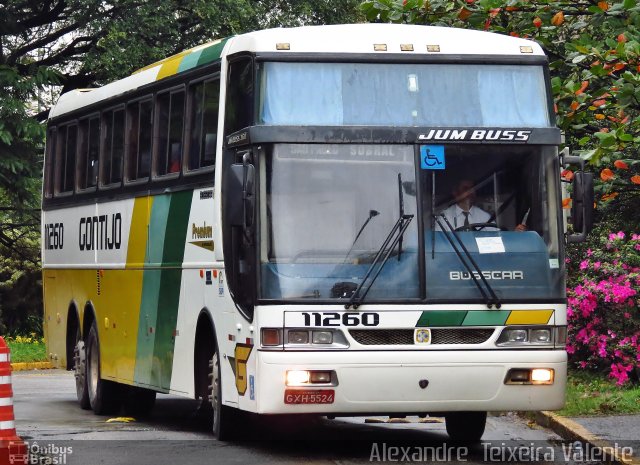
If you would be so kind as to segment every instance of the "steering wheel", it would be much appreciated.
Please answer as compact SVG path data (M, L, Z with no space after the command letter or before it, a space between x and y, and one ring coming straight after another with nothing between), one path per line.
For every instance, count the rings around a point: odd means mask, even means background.
M455 229L455 231L480 231L487 227L495 228L502 231L507 231L507 228L503 227L499 227L495 222L486 222L484 223L471 223L465 226L461 226Z

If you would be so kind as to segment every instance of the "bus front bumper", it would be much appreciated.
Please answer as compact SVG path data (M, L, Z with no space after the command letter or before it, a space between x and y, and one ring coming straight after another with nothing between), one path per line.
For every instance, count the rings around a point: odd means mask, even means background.
M343 414L423 413L457 411L522 411L555 410L564 407L566 382L567 356L565 350L483 350L469 351L352 351L330 352L277 352L259 351L256 382L257 405L258 413L270 414L291 413ZM307 370L334 371L337 376L337 386L321 386L289 387L285 386L286 374L290 370ZM553 383L548 385L505 384L507 373L512 369L527 369L545 368L554 370ZM297 404L285 403L285 390L332 390L334 394L332 403Z

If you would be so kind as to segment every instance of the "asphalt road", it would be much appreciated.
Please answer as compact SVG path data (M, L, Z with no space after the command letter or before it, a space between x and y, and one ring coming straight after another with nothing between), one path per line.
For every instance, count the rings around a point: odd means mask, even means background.
M463 447L451 443L441 420L431 419L425 423L414 417L410 423L365 423L365 418L302 421L254 422L245 429L252 440L233 442L218 442L210 435L208 422L196 414L197 402L172 396L160 396L150 417L129 423L107 422L110 418L98 416L80 409L75 400L73 373L55 370L35 372L18 372L13 375L14 400L18 434L30 444L41 464L125 465L168 464L245 464L249 463L316 464L342 464L378 462L432 462L441 460L470 463L508 462L566 463L563 446L555 433L532 425L515 415L490 416L482 443L472 447Z

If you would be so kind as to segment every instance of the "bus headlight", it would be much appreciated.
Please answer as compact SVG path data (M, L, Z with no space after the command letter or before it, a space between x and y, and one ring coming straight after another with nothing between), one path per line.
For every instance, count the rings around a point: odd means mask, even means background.
M554 339L558 334L557 328L546 326L538 326L524 327L520 326L518 327L505 327L502 331L496 343L499 346L554 346Z
M312 349L344 349L349 347L349 343L343 333L340 329L320 329L298 328L261 328L261 344L263 348L270 349L285 349L289 348L297 350Z

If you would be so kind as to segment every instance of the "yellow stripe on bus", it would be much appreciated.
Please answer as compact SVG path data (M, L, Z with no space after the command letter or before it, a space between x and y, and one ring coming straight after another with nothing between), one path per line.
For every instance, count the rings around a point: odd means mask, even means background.
M148 232L148 221L150 208L152 201L152 197L140 197L135 199L133 210L131 226L129 237L128 246L126 268L140 268L143 266L147 250Z
M159 80L173 75L177 73L179 66L181 62L184 57L188 52L184 52L179 54L174 58L162 64L157 76L155 80Z
M548 324L553 314L554 310L513 310L505 323L507 325L544 324Z

